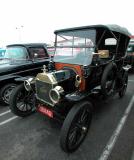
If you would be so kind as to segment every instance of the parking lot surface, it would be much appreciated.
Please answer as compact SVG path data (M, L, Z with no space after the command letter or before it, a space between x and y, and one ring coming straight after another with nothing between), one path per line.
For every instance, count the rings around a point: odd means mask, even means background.
M44 116L39 113L36 113L26 118L21 118L16 116L12 114L7 106L0 106L0 160L49 160L106 160L104 159L113 160L131 160L134 149L134 103L133 99L134 91L134 73L129 73L129 79L128 88L125 96L121 100L118 95L117 95L104 102L96 98L96 104L94 108L93 118L91 126L87 136L84 142L77 151L71 154L67 154L62 151L59 145L60 130L62 125L57 122L50 120ZM118 127L121 129L117 132ZM129 109L129 112L125 112ZM104 154L107 153L107 156Z

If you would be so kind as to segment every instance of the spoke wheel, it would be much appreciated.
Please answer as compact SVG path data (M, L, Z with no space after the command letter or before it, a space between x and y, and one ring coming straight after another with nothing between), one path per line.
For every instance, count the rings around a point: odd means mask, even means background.
M105 89L107 93L107 96L112 95L114 92L115 86L115 82L116 82L114 78L111 77L111 79L108 79L108 81L106 83ZM109 77L108 76L108 78L109 78Z
M81 102L73 106L69 113L68 114L63 124L61 131L60 144L62 149L66 152L72 152L76 150L80 145L83 141L85 137L86 136L91 122L92 114L91 110L92 104L86 101L85 102Z
M15 114L19 116L24 117L29 115L35 111L34 100L34 93L31 91L29 91L29 92L25 90L25 88L23 84L20 85L14 89L13 93L12 93L10 101L10 105L11 111Z
M104 70L101 81L101 91L103 96L106 97L113 95L114 95L116 86L116 66L112 63L111 63L107 65Z
M119 92L119 97L122 98L125 94L127 89L128 81L128 73L126 71L124 74L123 80L123 84L121 90Z

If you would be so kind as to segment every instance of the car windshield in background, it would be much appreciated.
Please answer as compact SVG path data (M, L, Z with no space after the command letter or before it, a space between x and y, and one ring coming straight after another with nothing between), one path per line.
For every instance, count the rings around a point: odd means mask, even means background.
M8 60L8 59L11 60L9 59L14 60L26 60L26 59L28 55L28 54L25 48L23 47L7 47L6 50L4 57L4 58Z
M54 59L55 62L69 63L72 64L87 65L91 64L92 58L92 52L94 51L94 47L95 41L96 31L92 29L92 30L87 29L85 30L81 30L65 32L60 32L56 37L56 49Z

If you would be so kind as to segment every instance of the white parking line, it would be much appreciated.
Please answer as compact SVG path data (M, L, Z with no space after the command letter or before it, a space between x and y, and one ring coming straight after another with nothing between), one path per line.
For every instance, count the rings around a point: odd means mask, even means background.
M131 110L131 109L134 105L134 94L133 96L130 101L130 102L123 115L117 127L113 133L113 134L108 142L101 155L99 159L100 160L107 160L109 156L110 155L113 148L115 144L115 142L116 142L119 135L124 125Z
M128 82L134 82L134 80L128 80Z
M18 116L14 116L4 121L0 122L0 126L1 126L17 118L18 118Z
M134 150L132 154L131 160L134 160Z
M0 116L2 116L6 114L11 112L11 110L8 110L0 114Z

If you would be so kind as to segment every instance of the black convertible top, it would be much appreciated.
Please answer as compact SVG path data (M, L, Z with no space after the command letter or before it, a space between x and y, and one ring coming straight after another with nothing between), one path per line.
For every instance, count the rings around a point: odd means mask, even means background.
M118 32L123 34L127 36L131 36L131 33L124 27L118 26L120 25L111 24L109 25L97 25L85 26L70 28L57 30L53 32L56 34L62 32L64 32L76 30L89 29L93 29L97 30L101 29L106 30L104 29L110 30L114 32Z

